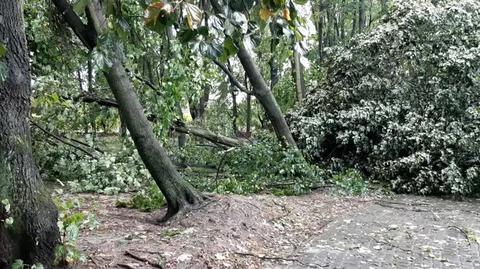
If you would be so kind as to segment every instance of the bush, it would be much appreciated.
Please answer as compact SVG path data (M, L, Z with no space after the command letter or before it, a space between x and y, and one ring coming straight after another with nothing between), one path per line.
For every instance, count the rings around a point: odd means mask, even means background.
M270 191L278 195L291 195L304 193L323 183L323 174L321 170L314 165L308 163L304 158L301 152L294 148L284 148L273 139L265 138L255 143L236 148L231 152L225 154L225 174L228 176L220 182L215 191L219 192L246 193L256 193L264 191Z
M120 149L115 154L107 152L100 154L96 154L97 159L79 153L70 147L59 145L53 147L39 140L35 145L35 157L39 164L43 177L51 181L55 181L60 182L69 186L71 191L76 192L94 192L108 194L115 194L121 192L126 192L139 189L149 178L149 175L134 147L126 142L120 145Z
M147 190L142 190L136 193L130 200L126 201L117 201L116 206L120 208L131 208L138 209L144 212L151 212L155 210L160 208L166 204L166 200L158 187L155 182L151 182Z
M439 4L410 0L399 3L377 28L368 34L357 38L348 49L337 48L332 51L326 78L315 92L309 95L304 106L290 116L292 130L310 159L333 171L340 171L350 168L359 169L364 175L373 180L389 181L394 190L407 193L469 195L479 191L480 187L480 2L471 0L443 1Z

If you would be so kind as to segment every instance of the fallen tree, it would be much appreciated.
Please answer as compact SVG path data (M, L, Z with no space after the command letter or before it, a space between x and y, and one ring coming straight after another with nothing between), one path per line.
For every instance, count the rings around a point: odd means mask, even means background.
M221 135L213 133L209 130L197 127L187 126L181 122L177 122L170 128L175 132L187 134L196 136L207 140L215 144L218 144L222 146L227 148L239 146L248 143L249 141L245 139L239 139Z

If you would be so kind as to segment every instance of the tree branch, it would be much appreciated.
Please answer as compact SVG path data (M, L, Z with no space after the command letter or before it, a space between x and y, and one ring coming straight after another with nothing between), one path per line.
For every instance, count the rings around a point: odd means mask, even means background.
M53 4L55 5L57 10L61 15L77 36L81 41L89 50L93 50L97 43L97 37L98 35L94 28L90 24L86 25L84 24L78 15L74 12L73 8L70 3L66 0L52 0ZM91 21L89 18L89 22Z
M231 83L239 89L239 90L248 94L252 94L252 92L247 90L245 86L241 84L227 67L217 60L215 59L211 60L228 76Z
M64 144L74 148L78 150L95 159L99 159L97 157L83 148L73 144L58 136L48 131L36 123L32 121L31 120L31 124L43 132L47 135Z
M228 148L238 146L246 143L246 140L238 139L233 138L213 133L209 130L204 129L196 127L188 127L181 123L178 122L171 127L176 132L188 134L200 137L205 139L216 144L219 144L228 147Z

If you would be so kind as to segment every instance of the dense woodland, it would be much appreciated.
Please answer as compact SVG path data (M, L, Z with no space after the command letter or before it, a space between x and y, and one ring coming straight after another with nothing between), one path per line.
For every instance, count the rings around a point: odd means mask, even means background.
M458 199L477 196L480 192L480 2L473 0L264 0L260 1L190 0L169 1L143 0L1 0L0 9L0 268L45 268L68 267L82 262L82 254L74 244L89 217L72 211L73 203L60 198L65 193L95 193L99 195L131 194L130 199L118 201L116 206L150 212L163 207L168 208L159 225L210 204L213 194L270 194L282 196L300 195L328 188L341 195L365 195L370 192L446 196Z

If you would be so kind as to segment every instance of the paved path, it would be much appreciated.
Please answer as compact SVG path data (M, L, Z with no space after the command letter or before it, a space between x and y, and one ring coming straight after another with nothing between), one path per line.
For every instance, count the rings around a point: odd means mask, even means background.
M329 224L324 230L321 236L311 242L309 247L301 252L298 257L299 262L294 265L274 266L270 268L451 268L480 269L480 200L464 201L465 202L410 196L397 196L392 199L384 199L350 214Z

